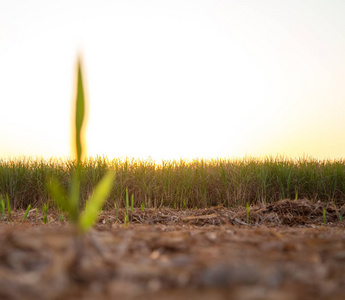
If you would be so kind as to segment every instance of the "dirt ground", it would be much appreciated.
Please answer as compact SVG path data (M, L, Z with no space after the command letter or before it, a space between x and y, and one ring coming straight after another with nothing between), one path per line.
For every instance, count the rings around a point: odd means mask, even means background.
M250 209L248 226L246 209L229 209L222 206L197 210L147 209L143 211L135 208L129 225L123 225L124 210L119 210L117 216L115 212L103 211L94 229L82 236L71 226L64 221L60 221L56 212L49 212L49 224L43 224L41 212L31 211L26 221L22 222L24 211L12 212L13 221L3 220L0 224L0 299L180 299L273 299L277 300L304 299L345 299L345 222L340 220L345 214L345 206L336 208L333 204L314 203L306 200L283 200L275 204ZM323 216L323 207L326 213L326 225Z

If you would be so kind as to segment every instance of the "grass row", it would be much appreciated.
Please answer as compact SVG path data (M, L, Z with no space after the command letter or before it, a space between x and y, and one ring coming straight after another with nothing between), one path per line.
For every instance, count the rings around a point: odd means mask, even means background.
M343 204L345 200L345 160L326 160L306 159L292 160L281 158L254 159L256 158L230 159L164 161L160 165L151 160L119 159L109 160L105 157L100 156L95 158L88 158L81 163L81 199L87 199L100 179L105 175L108 170L114 170L116 175L112 189L106 205L113 208L115 203L119 208L126 206L126 187L134 197L134 206L156 207L165 206L175 208L200 208L218 205L233 206L262 203L271 203L286 198L307 198L312 200L333 201L337 204ZM51 203L46 187L47 180L53 176L67 189L69 188L71 175L76 169L76 164L73 160L63 159L52 159L48 160L27 158L0 159L0 194L4 195L8 194L11 204L15 208L25 208L29 205L36 207L43 207L44 203Z

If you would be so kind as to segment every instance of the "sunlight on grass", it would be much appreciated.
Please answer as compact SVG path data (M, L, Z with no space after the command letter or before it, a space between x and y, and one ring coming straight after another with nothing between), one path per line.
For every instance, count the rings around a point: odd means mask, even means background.
M83 139L84 141L84 134L83 129L85 113L85 97L83 80L82 75L82 66L79 58L78 64L77 87L77 92L75 106L75 137L73 147L75 149L76 161L76 167L71 176L71 181L69 197L67 197L62 186L56 178L51 178L48 184L48 188L57 206L67 212L69 217L69 220L76 223L80 232L86 232L94 223L97 219L99 213L111 190L114 180L115 175L114 172L109 171L96 186L93 193L86 202L83 212L80 215L79 210L82 205L82 202L80 198L80 186L82 166L82 159L84 152Z
M246 206L247 201L251 204L273 203L283 198L319 200L326 202L333 201L337 204L342 205L344 200L345 190L345 160L321 160L309 159L289 160L277 157L261 159L249 158L224 160L224 159L184 161L165 161L159 165L147 160L125 159L109 160L105 157L100 156L93 158L89 157L80 162L80 175L79 198L81 206L89 198L97 184L110 170L114 172L114 187L111 191L105 206L114 210L114 202L118 209L126 207L126 187L130 196L134 195L134 206L148 208L164 206L179 208L190 208L215 206L221 204L227 207ZM2 176L0 180L0 190L8 194L13 209L20 208L24 209L30 204L34 207L42 207L49 199L44 183L50 178L55 177L59 183L58 187L53 185L55 195L61 199L58 203L63 203L68 197L66 190L70 189L71 183L71 177L77 169L76 160L62 159L38 160L27 158L19 158L10 160L0 160L0 168Z

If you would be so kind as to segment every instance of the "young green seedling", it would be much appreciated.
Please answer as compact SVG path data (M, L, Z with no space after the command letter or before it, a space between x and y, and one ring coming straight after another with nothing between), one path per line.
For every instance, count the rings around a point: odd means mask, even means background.
M8 217L10 222L12 221L11 210L10 202L8 194L6 194L7 206L8 213Z
M340 222L343 221L342 215L338 212L338 217Z
M134 205L134 194L132 194L131 197L131 221L133 221L133 217Z
M76 169L71 177L71 182L69 196L67 196L60 183L55 179L51 179L48 185L49 190L58 207L67 213L69 220L77 225L79 232L83 233L90 229L96 220L103 205L111 190L113 182L115 177L113 172L108 172L104 177L97 185L91 196L88 200L83 211L80 213L79 209L81 205L80 192L81 162L83 154L83 138L84 134L83 130L85 110L85 105L84 88L82 74L82 67L79 59L78 65L77 86L77 92L75 106L75 137L73 146L75 150L76 160Z
M326 219L326 210L327 209L323 208L323 222L325 226L327 224Z
M249 213L250 211L249 206L249 202L247 202L246 205L246 210L247 222L247 226L249 226Z
M1 195L0 196L0 218L2 222L4 220L5 204Z
M186 211L188 211L188 208L184 199L183 200L183 204Z
M31 208L31 204L29 204L27 208L23 217L22 221L25 221Z
M338 210L336 206L335 207L336 214L340 222L343 220L342 216Z
M126 211L127 221L129 217L129 199L128 188L126 188Z
M128 216L125 211L124 216L124 226L127 226L129 223Z
M64 220L63 217L60 207L57 205L58 213L59 220L62 221Z
M49 206L47 203L44 203L44 205L42 209L44 214L43 217L43 223L46 224L47 222L48 205Z

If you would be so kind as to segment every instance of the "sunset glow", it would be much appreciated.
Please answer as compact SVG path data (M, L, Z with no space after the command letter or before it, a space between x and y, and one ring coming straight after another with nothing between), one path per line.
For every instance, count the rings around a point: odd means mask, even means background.
M158 161L164 159L283 155L292 157L307 156L322 158L344 158L345 148L345 2L341 1L156 1L59 1L55 2L15 0L0 4L0 97L2 105L0 112L0 157L17 156L70 156L70 124L78 53L82 53L89 109L86 135L88 155L106 155L110 158L120 157L151 158Z

